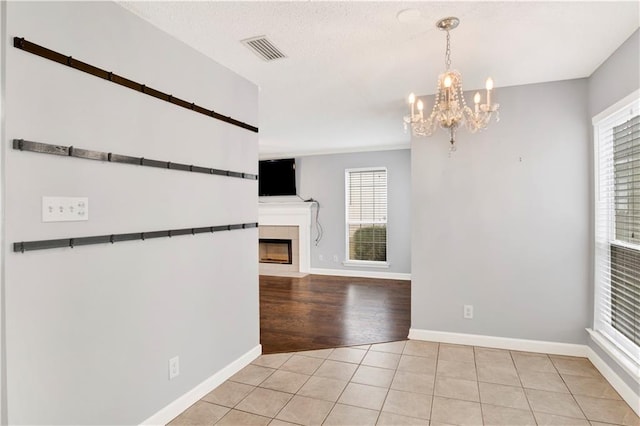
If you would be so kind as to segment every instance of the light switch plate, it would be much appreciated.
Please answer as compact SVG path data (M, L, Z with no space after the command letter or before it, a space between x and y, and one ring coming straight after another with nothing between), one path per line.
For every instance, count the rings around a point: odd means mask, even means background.
M88 197L64 197L42 196L42 221L45 222L83 221L88 221L89 209Z

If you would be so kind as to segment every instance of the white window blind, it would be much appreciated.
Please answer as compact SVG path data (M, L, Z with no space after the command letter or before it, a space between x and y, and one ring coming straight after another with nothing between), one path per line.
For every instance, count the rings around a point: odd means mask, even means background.
M346 171L346 220L348 260L380 262L386 262L387 258L387 170L383 168L373 168L369 169L351 169Z
M595 329L607 337L636 363L640 362L640 100L636 99L593 124L596 141L596 199L595 308Z

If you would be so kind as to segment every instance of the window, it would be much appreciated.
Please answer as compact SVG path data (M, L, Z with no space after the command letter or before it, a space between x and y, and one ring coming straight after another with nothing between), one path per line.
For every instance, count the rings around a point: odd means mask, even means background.
M348 261L363 262L387 262L387 168L368 168L366 169L348 169L345 174L346 186L346 236Z
M640 361L640 100L635 93L612 111L608 110L594 118L594 135L596 139L596 200L595 307L595 330L603 335L636 364Z

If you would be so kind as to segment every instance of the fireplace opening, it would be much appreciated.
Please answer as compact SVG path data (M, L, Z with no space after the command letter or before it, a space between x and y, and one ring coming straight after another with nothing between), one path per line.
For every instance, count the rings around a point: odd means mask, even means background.
M267 239L259 238L259 263L285 264L292 264L292 240L288 239Z

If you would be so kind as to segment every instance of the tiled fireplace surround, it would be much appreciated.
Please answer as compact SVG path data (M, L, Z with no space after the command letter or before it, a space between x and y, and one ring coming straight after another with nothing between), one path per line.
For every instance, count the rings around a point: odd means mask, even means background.
M292 239L292 265L260 263L259 270L260 275L275 275L299 277L307 276L310 269L310 245L311 223L311 204L303 202L260 202L259 207L259 238Z

